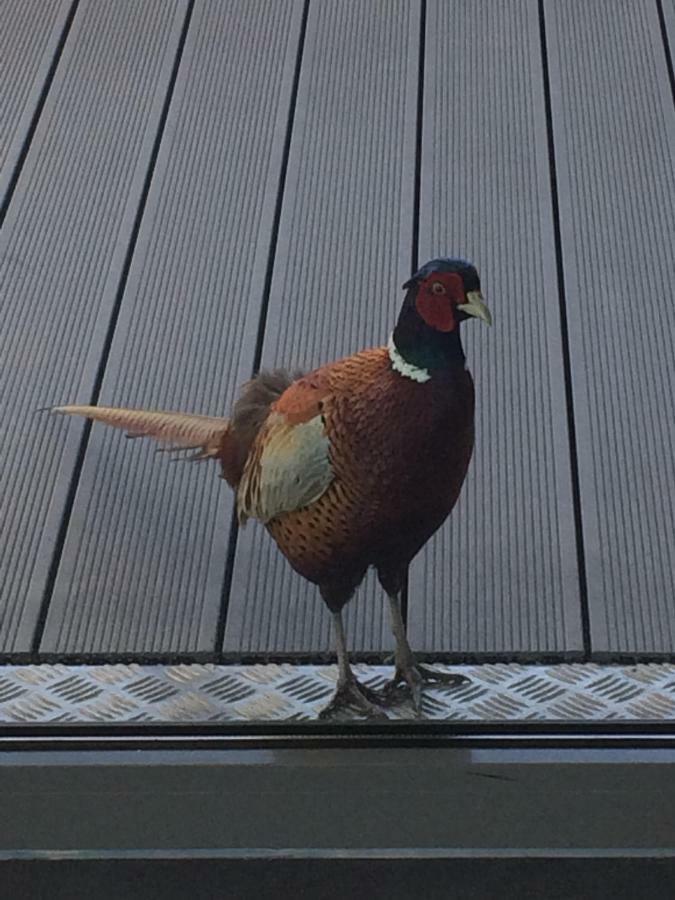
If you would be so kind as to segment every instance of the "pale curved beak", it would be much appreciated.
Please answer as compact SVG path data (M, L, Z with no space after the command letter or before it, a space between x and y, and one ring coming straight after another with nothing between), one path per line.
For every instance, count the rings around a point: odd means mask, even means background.
M467 293L467 303L462 304L458 304L457 308L466 314L480 319L488 325L492 325L492 319L491 314L479 291L475 291Z

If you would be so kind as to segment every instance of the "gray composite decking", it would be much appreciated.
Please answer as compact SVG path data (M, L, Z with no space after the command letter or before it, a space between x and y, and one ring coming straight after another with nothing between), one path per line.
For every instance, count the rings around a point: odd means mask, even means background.
M552 107L560 201L560 217L579 468L581 509L587 565L591 639L597 651L669 652L675 647L675 329L675 120L665 55L652 52L660 38L657 8L651 4L619 3L609 18L596 2L577 10L551 1L546 11L550 29ZM631 60L628 78L625 60Z
M19 163L40 105L43 94L62 36L66 34L73 0L7 0L3 7L3 17L0 29L0 59L3 63L3 83L0 107L0 208L4 207L12 179L19 168Z
M302 3L196 3L195 5L100 394L100 404L194 410L219 415L232 405L237 386L252 374L290 98L302 17ZM41 647L52 652L91 652L212 650L221 606L233 502L231 493L210 467L165 465L150 446L130 446L116 434L95 428L88 446ZM254 49L247 43L247 35L255 36ZM267 65L257 62L264 52Z
M492 331L466 327L463 339L477 387L476 452L456 513L434 542L419 555L412 566L409 620L413 645L428 650L523 651L578 650L582 645L578 566L575 534L550 178L538 8L535 0L508 0L502 3L469 5L429 2L424 88L419 256L426 259L451 251L477 262L486 296L496 312ZM469 66L462 48L486 47Z
M5 650L28 650L33 642L84 430L80 422L73 429L61 422L49 422L35 409L71 397L92 396L124 265L187 7L185 1L141 4L80 2L7 212L2 234L2 329L0 334L3 458L0 480L3 569L0 585L0 635Z
M675 654L674 270L675 122L668 41L675 40L673 0L386 0L260 0L79 3L13 4L3 14L13 36L2 82L2 190L9 192L0 259L0 649L4 658L148 656L319 654L331 649L329 619L314 589L290 571L261 527L232 528L232 497L211 466L169 465L148 446L102 428L35 412L39 406L86 401L226 414L239 384L260 365L310 366L388 339L412 265L438 254L466 255L477 263L496 325L466 327L465 344L477 387L477 452L458 508L411 568L406 610L413 643L428 652L502 657ZM381 593L370 577L347 613L350 645L361 652L391 647Z

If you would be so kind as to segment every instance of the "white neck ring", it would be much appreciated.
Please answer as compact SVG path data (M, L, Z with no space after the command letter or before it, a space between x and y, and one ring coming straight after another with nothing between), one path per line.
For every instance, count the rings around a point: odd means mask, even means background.
M423 383L429 380L431 376L428 370L423 368L418 367L408 362L403 358L395 344L392 334L389 340L387 348L392 367L396 372L405 377L420 383Z

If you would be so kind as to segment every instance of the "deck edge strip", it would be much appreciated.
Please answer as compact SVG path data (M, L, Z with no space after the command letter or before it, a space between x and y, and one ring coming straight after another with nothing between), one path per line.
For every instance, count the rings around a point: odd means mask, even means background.
M10 666L0 669L0 724L78 723L107 724L136 723L245 723L282 721L301 722L314 719L335 690L336 666L256 665L197 665L155 666L131 665L77 667L64 665ZM670 721L675 717L675 664L608 666L590 662L549 666L512 664L453 667L471 680L460 688L427 687L423 703L424 721L491 722L577 722ZM380 689L392 674L391 666L358 666L357 675L372 688ZM403 704L387 712L394 721L415 718L411 707Z

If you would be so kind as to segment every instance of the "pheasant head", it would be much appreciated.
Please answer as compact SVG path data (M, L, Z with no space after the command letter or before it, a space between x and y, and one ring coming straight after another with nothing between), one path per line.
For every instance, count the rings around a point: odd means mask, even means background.
M455 362L463 365L465 359L459 336L460 322L472 317L480 319L491 325L491 315L481 295L479 277L474 265L462 259L440 258L426 263L402 286L407 292L390 344L390 353L401 360L401 364L430 374L435 369L444 369Z

